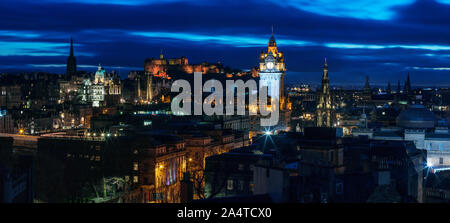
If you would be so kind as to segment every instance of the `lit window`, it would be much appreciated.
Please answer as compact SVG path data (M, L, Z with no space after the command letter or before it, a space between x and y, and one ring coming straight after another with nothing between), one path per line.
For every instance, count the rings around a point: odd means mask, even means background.
M139 167L138 169L138 164L139 163L135 162L133 164L133 169L134 171L138 171Z
M233 190L233 180L228 180L227 183L227 189L229 190Z
M138 183L138 176L133 176L133 183Z

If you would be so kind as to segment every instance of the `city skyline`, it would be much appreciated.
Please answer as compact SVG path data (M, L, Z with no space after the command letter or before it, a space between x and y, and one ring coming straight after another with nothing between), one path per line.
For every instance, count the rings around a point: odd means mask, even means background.
M361 1L357 4L336 4L343 1L322 1L307 4L302 1L248 1L244 3L216 1L163 1L158 3L154 1L86 1L76 0L59 3L52 1L35 2L25 0L8 3L1 17L4 22L0 26L0 71L5 72L13 70L65 72L70 38L74 39L78 67L82 70L94 71L99 63L108 69L117 69L120 65L123 76L130 70L142 70L144 58L157 57L161 51L168 57L186 56L193 62L220 62L233 68L250 69L258 64L258 53L265 48L272 26L280 49L286 53L286 82L320 83L322 62L324 57L328 58L331 83L335 85L363 85L365 76L370 76L371 84L382 85L399 81L403 84L409 71L413 84L438 86L450 83L448 62L450 47L449 39L450 33L443 25L448 21L449 2L444 0L428 1L401 1L383 2ZM23 3L29 4L28 8L18 7Z

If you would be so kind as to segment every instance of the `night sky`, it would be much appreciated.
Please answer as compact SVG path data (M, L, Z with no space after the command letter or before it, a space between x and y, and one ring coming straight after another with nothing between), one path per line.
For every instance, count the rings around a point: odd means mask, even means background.
M385 86L389 80L394 88L399 80L403 83L409 71L413 85L449 86L450 79L450 0L342 0L251 0L247 1L213 0L183 1L179 0L1 0L0 7L0 71L25 70L38 70L64 73L66 60L69 53L69 42L71 35L75 43L75 53L79 70L95 71L97 64L101 63L108 69L117 69L118 65L125 76L129 69L143 70L144 58L158 57L161 51L168 57L188 56L190 63L219 61L234 68L247 69L257 65L259 53L266 48L273 27L279 50L285 52L288 82L318 83L321 77L324 57L327 57L331 84L363 86L365 75L369 76L372 84Z

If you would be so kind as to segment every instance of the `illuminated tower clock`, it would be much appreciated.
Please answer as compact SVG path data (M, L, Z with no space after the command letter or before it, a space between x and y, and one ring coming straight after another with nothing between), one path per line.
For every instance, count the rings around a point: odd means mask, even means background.
M262 52L260 56L260 60L259 75L261 80L266 82L268 86L268 95L271 97L275 97L279 100L280 104L280 110L284 109L285 100L284 93L284 82L285 68L284 57L283 53L277 50L276 42L272 33L268 46L267 52Z

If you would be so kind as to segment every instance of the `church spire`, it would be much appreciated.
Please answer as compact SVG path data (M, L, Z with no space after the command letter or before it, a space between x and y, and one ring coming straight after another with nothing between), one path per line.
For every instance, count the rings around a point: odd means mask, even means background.
M73 40L71 36L70 43L70 56L73 57L74 55L73 44Z
M324 69L323 78L328 78L328 67L326 58L325 56L324 63Z
M69 79L75 74L77 70L76 65L76 59L74 55L73 44L73 40L71 37L70 42L70 54L68 58L67 57L66 72L66 78Z
M272 26L272 30L271 37L269 43L269 47L276 47L276 42L274 37L274 33L273 24Z
M364 85L364 90L370 90L369 78L370 77L366 76L365 87Z
M407 77L407 78L405 82L404 88L404 92L406 93L410 93L411 89L410 76L409 71Z

